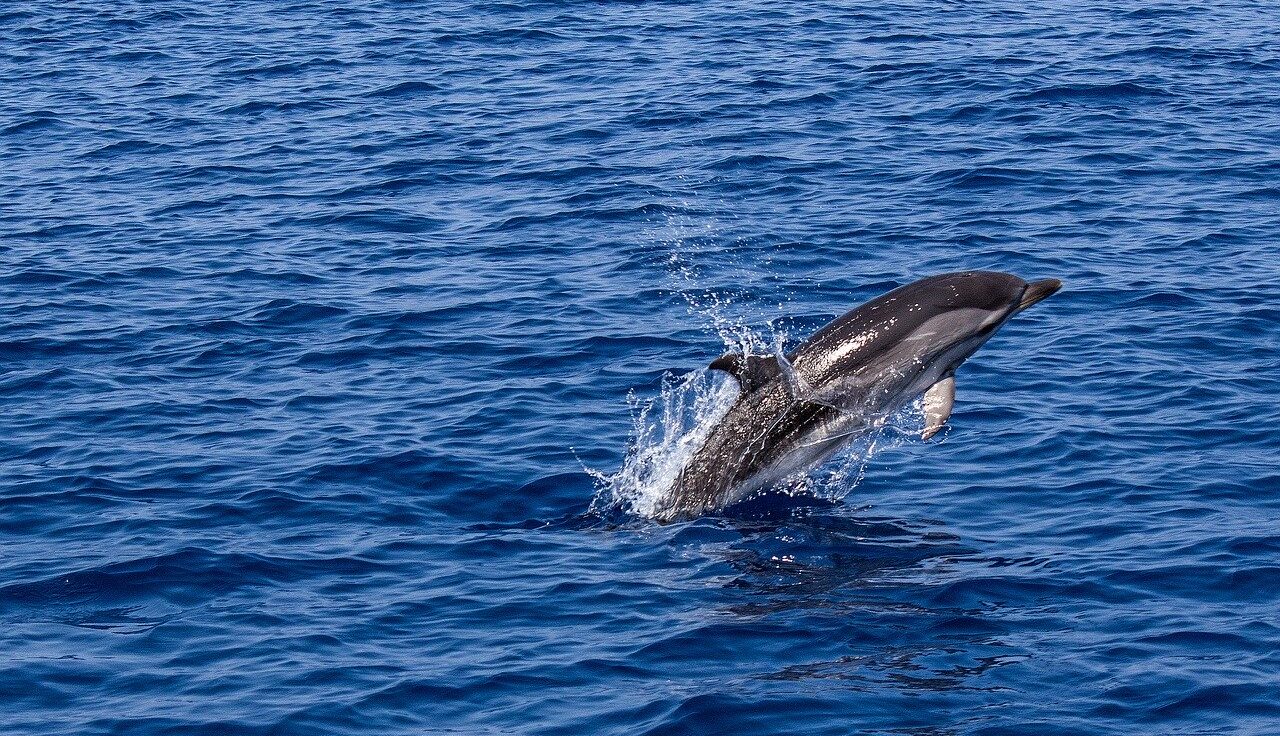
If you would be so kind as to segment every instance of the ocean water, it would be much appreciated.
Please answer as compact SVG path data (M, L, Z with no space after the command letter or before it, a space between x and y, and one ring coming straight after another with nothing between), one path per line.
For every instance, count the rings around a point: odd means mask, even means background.
M9 3L0 6L0 726L3 734L1280 734L1280 308L1280 10L1273 4L772 3L767 2L298 2ZM711 517L662 526L650 520L630 456L665 457L732 392L702 368L736 343L791 345L828 320L893 287L932 273L980 268L1065 281L1064 291L1012 321L961 370L951 428L928 444L910 438L910 413L811 477L809 493L769 495Z

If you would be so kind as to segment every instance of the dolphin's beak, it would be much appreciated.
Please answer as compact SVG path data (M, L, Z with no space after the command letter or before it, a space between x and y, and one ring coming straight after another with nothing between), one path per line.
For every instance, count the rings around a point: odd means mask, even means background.
M1062 284L1061 280L1049 278L1029 283L1015 311L1021 311L1033 305L1054 294L1061 288Z

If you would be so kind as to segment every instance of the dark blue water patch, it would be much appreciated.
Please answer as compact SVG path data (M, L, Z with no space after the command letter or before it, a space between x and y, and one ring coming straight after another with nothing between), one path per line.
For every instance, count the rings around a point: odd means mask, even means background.
M183 609L229 595L233 591L246 587L284 584L315 574L343 576L371 566L355 560L293 560L286 563L255 555L220 555L201 548L185 548L159 557L143 558L62 574L52 579L8 585L0 589L0 617L15 622L50 621L93 629L138 626L147 621L147 613L171 619ZM160 625L154 620L148 628ZM134 629L123 633L140 633Z

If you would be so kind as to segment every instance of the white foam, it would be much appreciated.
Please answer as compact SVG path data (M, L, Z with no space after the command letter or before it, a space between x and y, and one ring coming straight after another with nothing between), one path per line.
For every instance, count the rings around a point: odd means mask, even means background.
M589 470L597 480L598 490L596 504L615 505L644 517L653 517L674 485L680 472L738 397L737 384L726 375L702 369L682 376L664 375L659 397L643 401L633 394L629 397L632 413L633 429L621 470L612 475Z

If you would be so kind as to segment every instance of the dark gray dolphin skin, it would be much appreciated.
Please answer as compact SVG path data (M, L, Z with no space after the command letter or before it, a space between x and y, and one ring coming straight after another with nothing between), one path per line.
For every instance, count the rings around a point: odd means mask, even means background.
M939 431L949 417L954 400L956 369L1014 315L1060 290L1061 282L1052 278L1029 283L1008 273L965 272L931 276L891 291L829 323L784 357L726 354L709 366L735 376L742 391L734 404L682 470L655 515L661 523L697 516L723 507L831 456L851 439L883 423L888 416L923 393L926 424L921 436L926 440Z

